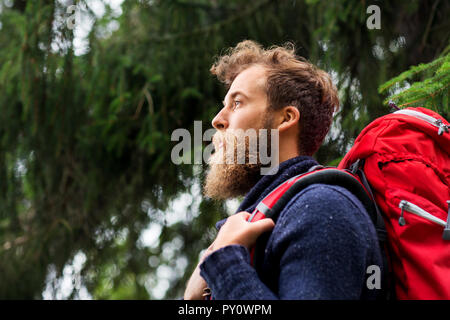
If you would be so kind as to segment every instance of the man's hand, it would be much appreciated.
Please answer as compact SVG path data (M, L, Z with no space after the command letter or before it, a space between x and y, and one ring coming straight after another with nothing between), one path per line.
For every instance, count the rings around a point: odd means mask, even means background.
M207 286L206 282L200 275L200 265L209 254L223 247L234 244L242 245L250 249L255 243L258 237L263 233L272 229L275 225L272 219L267 218L254 222L248 222L247 220L251 215L247 212L240 212L228 218L224 225L220 229L215 241L210 246L203 255L201 259L188 282L184 295L184 300L199 300L203 299L203 291Z
M249 249L255 244L258 237L263 233L272 229L275 225L272 219L267 218L254 222L249 222L247 221L251 214L247 212L240 212L230 217L229 217L225 223L221 228L212 247L212 252L228 245L236 244L241 245Z
M189 280L184 294L184 300L203 300L203 291L207 286L205 281L200 275L200 270L199 266L204 260L213 250L214 241L208 248L202 256L199 262Z

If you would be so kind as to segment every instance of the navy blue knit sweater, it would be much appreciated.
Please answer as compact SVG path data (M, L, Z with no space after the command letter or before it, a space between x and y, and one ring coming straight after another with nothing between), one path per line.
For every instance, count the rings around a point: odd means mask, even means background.
M238 245L226 246L210 254L200 266L201 274L213 292L213 299L375 299L380 291L376 289L369 290L365 282L371 274L366 272L369 265L378 265L382 270L382 260L375 229L365 209L355 196L342 187L319 184L315 184L308 187L294 197L281 212L267 243L263 262L257 270L250 265L250 255L245 247ZM262 199L277 186L289 178L305 172L318 162L309 157L300 156L281 163L277 174L263 176L247 195L237 211L251 212ZM220 229L224 219L216 225Z

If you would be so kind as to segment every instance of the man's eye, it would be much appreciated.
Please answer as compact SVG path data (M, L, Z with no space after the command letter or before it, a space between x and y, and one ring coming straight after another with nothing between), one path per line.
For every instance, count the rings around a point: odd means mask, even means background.
M233 108L237 108L241 103L241 101L234 101L234 105Z

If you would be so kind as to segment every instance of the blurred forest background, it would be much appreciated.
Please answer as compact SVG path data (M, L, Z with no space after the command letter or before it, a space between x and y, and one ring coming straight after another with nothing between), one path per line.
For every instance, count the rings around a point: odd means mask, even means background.
M323 164L336 164L365 125L375 118L391 111L387 102L391 98L400 106L426 105L449 119L449 72L450 2L442 0L366 1L362 0L321 1L317 0L107 0L0 0L0 298L41 299L172 299L182 297L186 280L195 266L200 252L209 245L215 235L214 223L233 212L238 201L214 202L200 196L205 165L174 165L169 158L174 143L169 140L174 129L183 128L193 131L194 120L202 120L207 130L226 92L208 71L216 56L243 39L253 39L267 46L291 41L296 44L298 53L331 73L340 93L341 107L331 131L316 157ZM366 23L371 14L365 11L373 3L381 9L381 29L369 29Z

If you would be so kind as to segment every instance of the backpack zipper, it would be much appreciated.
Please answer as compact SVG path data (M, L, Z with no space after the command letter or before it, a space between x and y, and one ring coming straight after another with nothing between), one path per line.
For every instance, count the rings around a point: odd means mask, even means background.
M448 134L450 127L449 125L445 125L441 119L437 119L424 113L413 110L405 109L404 109L397 111L393 113L398 114L402 114L412 116L420 119L429 123L438 128L438 135L442 135L444 132Z
M399 208L401 209L401 215L398 221L400 226L405 226L406 222L403 216L403 211L407 211L432 222L441 226L446 227L446 222L438 218L431 214L414 204L405 200L401 200L399 204Z

